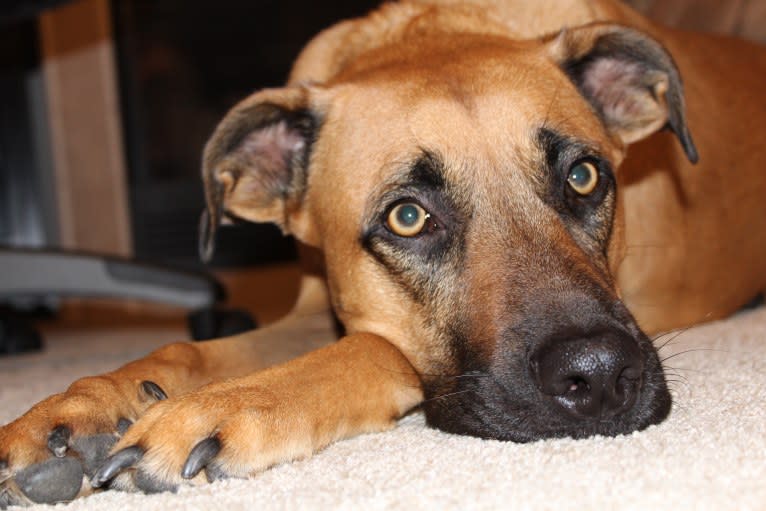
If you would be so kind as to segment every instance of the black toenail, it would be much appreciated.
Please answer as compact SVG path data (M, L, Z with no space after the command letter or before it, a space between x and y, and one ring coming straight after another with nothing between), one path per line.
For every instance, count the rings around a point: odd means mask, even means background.
M159 401L167 399L167 395L161 387L157 384L151 381L146 380L141 383L141 387L145 395Z
M185 463L181 473L182 477L186 479L190 479L196 476L221 450L221 443L218 438L212 437L201 441L192 449Z
M116 425L117 432L120 436L124 435L133 423L134 422L126 418L120 418Z
M61 425L54 428L48 436L47 445L49 449L56 457L61 458L65 456L68 447L68 443L71 436L71 431L68 427Z
M136 464L143 457L144 450L138 446L131 446L119 451L105 460L102 466L96 472L90 484L95 488L101 487L105 483L113 478L123 470Z

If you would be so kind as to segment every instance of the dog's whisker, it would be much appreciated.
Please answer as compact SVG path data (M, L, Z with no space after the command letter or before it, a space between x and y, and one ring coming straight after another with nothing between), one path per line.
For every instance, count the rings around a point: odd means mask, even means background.
M719 352L728 353L728 350L723 350L711 348L691 348L683 351L672 354L666 357L661 359L660 362L663 363L673 358L695 352Z
M464 374L456 375L455 378L488 378L492 375L490 375L486 373L466 373Z
M684 375L677 372L671 371L666 371L666 381L671 381L669 380L675 379L682 380L688 383L688 378Z
M689 379L681 375L671 375L670 377L666 377L666 383L671 382L682 382L686 384L689 384Z
M656 347L657 351L661 350L667 346L683 334L689 331L692 327L691 326L680 329L673 333L670 333L670 338L664 341L660 346ZM651 339L653 344L664 337L669 333L663 333Z
M690 388L690 385L688 381L675 379L667 379L666 381L667 385L670 390L674 389L676 385L680 386L684 388Z
M705 349L700 349L694 348L692 349L684 350L680 352L675 353L668 356L660 359L660 363L665 363L666 361L674 358L680 356L694 352L698 351L702 351Z
M667 369L671 369L679 371L687 372L691 372L699 374L707 374L710 372L700 369L696 368L682 367L669 367L669 366L665 368Z
M417 377L418 375L422 375L424 373L419 373L415 371L404 371L384 366L375 362L374 363L375 367L381 370L392 374L405 375L409 375Z
M458 395L474 391L471 389L464 389L454 392L438 395L425 400L421 403L423 404L431 402L438 400L446 399Z
M682 397L690 398L692 395L692 390L688 389L684 391L679 391L674 389L670 391L672 396L674 400L673 407L676 412L686 414L690 412L690 407L683 401L677 401Z
M446 380L451 380L463 378L488 378L491 376L487 373L475 372L471 372L469 373L448 374L432 373L420 373L420 375L425 377Z

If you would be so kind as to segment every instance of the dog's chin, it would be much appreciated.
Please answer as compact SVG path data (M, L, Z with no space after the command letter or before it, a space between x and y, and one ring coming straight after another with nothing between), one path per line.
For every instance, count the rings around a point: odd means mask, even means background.
M547 398L529 384L511 386L502 383L509 375L505 371L501 378L489 372L469 372L445 385L444 381L426 386L427 398L423 405L427 421L430 426L447 432L484 438L523 443L552 438L568 437L578 439L594 436L617 436L639 431L663 421L669 414L671 407L671 398L656 354L651 353L643 377L643 384L633 407L621 414L610 417L579 419L563 415L547 402Z

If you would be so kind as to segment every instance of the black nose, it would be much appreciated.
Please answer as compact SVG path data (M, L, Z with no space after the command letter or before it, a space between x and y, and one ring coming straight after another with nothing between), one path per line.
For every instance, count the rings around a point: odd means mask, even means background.
M530 358L530 366L533 377L542 393L551 397L555 407L567 415L582 419L611 417L629 410L636 401L641 385L643 366L641 354L635 341L624 335L610 332L584 338L549 341L543 344Z

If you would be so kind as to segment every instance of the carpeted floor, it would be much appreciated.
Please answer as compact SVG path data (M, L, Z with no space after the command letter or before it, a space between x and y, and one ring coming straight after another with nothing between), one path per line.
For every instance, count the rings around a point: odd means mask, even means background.
M671 416L665 423L625 437L546 441L522 445L448 435L425 427L422 416L416 413L404 419L396 430L342 441L307 460L281 465L252 480L230 480L199 488L184 488L176 494L144 495L107 492L73 502L62 509L83 510L117 509L121 511L173 509L198 510L221 509L553 509L557 510L618 509L766 510L766 307L760 308L723 321L691 329L677 336L660 352L665 356L683 353L668 359L675 402ZM181 326L160 324L136 328L95 328L84 331L50 331L49 349L43 354L0 360L0 424L9 421L45 395L63 389L75 377L107 370L158 345L185 335Z

